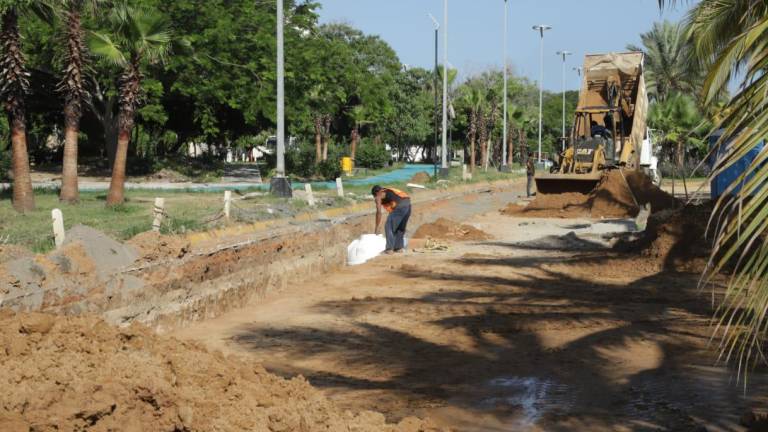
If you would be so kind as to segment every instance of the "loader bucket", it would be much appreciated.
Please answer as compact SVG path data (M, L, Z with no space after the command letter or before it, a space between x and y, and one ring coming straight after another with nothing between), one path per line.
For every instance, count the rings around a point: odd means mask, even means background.
M594 189L595 189L602 178L603 172L583 174L564 174L560 173L535 175L535 180L537 193L544 194L557 194L573 192L585 194L589 194Z

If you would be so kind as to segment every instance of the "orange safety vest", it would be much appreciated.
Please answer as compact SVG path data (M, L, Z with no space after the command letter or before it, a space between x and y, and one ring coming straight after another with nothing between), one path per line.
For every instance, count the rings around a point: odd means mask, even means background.
M386 192L386 191L390 191L402 199L408 199L410 198L408 194L404 192L394 188L385 188L381 189ZM385 203L382 202L382 206L390 213L396 208L398 202L392 201Z

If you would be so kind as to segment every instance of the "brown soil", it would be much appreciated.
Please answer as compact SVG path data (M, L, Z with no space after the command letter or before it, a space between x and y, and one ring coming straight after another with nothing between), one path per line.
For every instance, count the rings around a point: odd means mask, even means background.
M666 210L650 215L646 229L640 238L631 242L620 242L615 248L620 251L638 253L644 258L648 259L654 267L683 271L700 272L705 269L711 249L711 244L706 238L706 231L712 210L711 204L686 206L676 210Z
M361 266L349 267L291 287L235 312L179 330L178 337L200 340L217 349L242 354L285 377L300 374L347 409L376 409L394 420L413 415L427 416L440 425L465 432L520 430L598 432L661 430L685 432L727 430L737 432L739 417L750 408L763 414L768 400L768 378L764 371L753 371L747 391L732 381L735 371L715 365L717 340L711 342L711 293L698 291L698 274L670 272L639 266L637 257L604 250L579 251L516 247L519 242L564 224L543 219L522 228L503 215L491 214L471 219L496 239L489 242L458 242L444 252L382 257Z
M410 180L410 183L423 184L430 182L431 178L429 174L425 172L422 171L415 174L413 176Z
M0 244L0 265L2 263L20 258L30 257L34 255L30 250L21 246L10 244Z
M440 218L434 222L421 225L413 235L413 239L423 239L430 238L443 240L472 241L488 240L492 237L481 230L469 225L460 224L448 219Z
M153 231L148 231L137 235L127 241L127 244L136 248L139 252L140 256L140 260L147 262L170 259L178 259L183 257L190 251L191 247L190 241L183 237L163 235Z
M0 385L13 391L0 391L0 430L5 431L235 431L404 431L413 432L435 430L425 422L412 418L405 419L398 425L386 425L383 415L371 412L351 413L337 407L300 377L286 380L266 372L260 365L206 350L198 344L159 337L138 324L119 330L98 319L87 317L64 317L41 314L15 314L7 310L0 312Z
M591 193L587 195L575 192L558 194L539 194L528 206L524 207L512 203L502 210L503 214L514 216L537 217L555 217L566 218L571 217L614 218L635 217L639 212L640 208L649 205L653 213L674 207L675 201L673 197L654 185L649 177L640 171L624 171L612 170L605 175L599 184Z

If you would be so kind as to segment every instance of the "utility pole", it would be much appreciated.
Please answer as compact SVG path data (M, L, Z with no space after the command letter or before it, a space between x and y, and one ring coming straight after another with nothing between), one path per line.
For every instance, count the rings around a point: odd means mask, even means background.
M541 24L533 26L533 30L540 34L540 69L539 92L539 120L538 143L538 162L542 163L542 138L543 116L543 90L544 68L544 32L552 29L552 26Z
M448 0L444 0L444 19L443 28L444 44L443 48L444 52L443 77L443 95L442 118L442 143L441 166L441 176L446 178L449 174L448 155L448 120L447 116L448 104Z
M290 183L286 177L285 168L285 148L284 81L284 19L283 0L277 0L277 15L276 19L277 35L277 116L276 175L271 179L270 192L274 195L281 197L292 197L292 192Z
M503 133L502 154L501 171L508 172L510 168L507 164L508 138L508 57L507 41L508 37L508 0L504 0L504 16L503 51L504 49L503 58L503 76L504 95L503 106Z
M566 50L558 51L557 55L562 57L562 150L565 151L566 141L566 119L565 117L566 103L566 57L573 54Z
M428 14L434 25L434 77L433 81L434 99L434 109L433 113L434 121L434 135L433 158L433 176L436 178L438 174L438 165L437 161L438 145L439 124L438 123L438 84L439 68L438 61L439 39L439 31L440 25L436 18L430 14Z

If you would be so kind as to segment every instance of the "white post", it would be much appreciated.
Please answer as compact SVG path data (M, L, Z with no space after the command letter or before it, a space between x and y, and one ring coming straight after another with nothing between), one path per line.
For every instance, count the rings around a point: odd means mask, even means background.
M65 240L65 232L63 220L63 215L61 209L56 208L51 211L53 225L53 229L55 244L56 248L60 248L63 244Z
M230 221L231 209L232 193L228 190L224 192L224 214L226 219Z
M503 70L504 77L503 78L504 91L503 110L503 133L502 156L501 166L506 166L507 162L508 136L507 138L508 106L508 75L507 56L508 48L507 50L508 26L507 20L508 14L508 1L504 0L504 36L503 47L504 51L503 60L504 61Z
M446 169L448 168L448 150L447 139L448 133L447 129L448 125L447 119L448 103L448 0L444 0L444 27L443 31L444 41L443 88L442 124L442 145L441 168Z
M345 196L344 193L342 179L337 177L336 182L337 194L339 197L343 197Z
M164 206L164 198L155 198L153 211L154 215L154 219L152 225L152 230L155 232L159 232L162 224L163 218L165 213Z
M305 183L305 189L307 196L308 204L313 208L316 204L313 193L312 189L311 184L307 183L306 185Z

